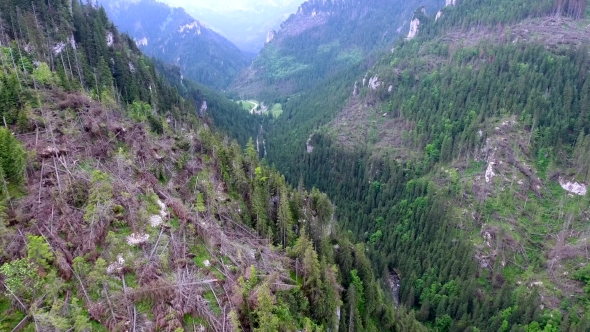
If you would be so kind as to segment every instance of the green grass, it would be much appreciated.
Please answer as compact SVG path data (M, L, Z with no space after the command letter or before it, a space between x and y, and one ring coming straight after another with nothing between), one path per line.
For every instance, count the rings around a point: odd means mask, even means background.
M470 161L469 166L464 172L464 177L468 177L480 172L482 172L485 170L484 166L486 163L482 161L478 161L480 162L471 162Z
M93 320L91 320L90 323L92 327L92 331L103 332L107 332L108 330L101 324Z
M207 322L200 317L194 317L193 315L189 314L185 314L183 318L183 324L184 326L186 331L192 331L194 327L194 326L198 326L201 325L205 327L209 326L208 325Z
M211 261L211 257L210 257L209 253L203 245L197 245L193 247L192 247L190 251L195 255L194 260L195 264L200 267L202 268L206 268L204 261L207 260Z
M26 316L18 311L11 312L11 306L9 300L4 297L0 297L0 331L10 331Z
M253 100L241 100L236 103L241 103L243 109L249 112L257 105L259 104L257 101Z
M282 105L279 103L275 104L274 104L270 110L270 112L274 118L278 118L283 112Z
M153 319L153 313L152 309L154 304L147 300L142 300L144 301L136 302L136 307L138 312L142 314L145 314L148 318L149 319Z
M221 310L219 306L215 297L215 294L211 291L206 291L203 296L209 303L209 305L211 309L216 315L220 315L221 314Z
M127 287L133 288L137 287L138 283L137 285L136 277L134 273L128 273L124 275L125 282Z

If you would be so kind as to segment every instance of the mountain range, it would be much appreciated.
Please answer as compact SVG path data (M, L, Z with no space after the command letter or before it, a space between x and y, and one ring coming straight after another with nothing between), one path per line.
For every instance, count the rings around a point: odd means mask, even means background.
M228 86L239 72L249 64L250 58L224 37L207 27L198 20L190 16L184 9L170 7L164 3L153 0L130 1L110 0L102 0L98 3L105 8L109 16L120 30L129 34L146 54L180 66L182 70L183 75L201 83L216 88L224 88Z
M394 1L372 0L360 2L347 0L329 1L310 0L302 4L295 13L282 23L280 29L269 33L268 42L250 66L237 78L232 87L239 95L273 98L283 97L306 89L317 84L327 76L361 66L373 52L389 46L401 36L407 34L414 11L422 4L426 5L425 10L434 13L446 3L441 0L417 1Z
M211 2L205 1L198 2L183 0L166 0L168 4L184 8L187 12L203 21L213 29L228 38L242 50L251 54L257 54L264 45L268 31L278 28L281 23L296 11L301 2L300 0L249 0L241 1L223 0Z

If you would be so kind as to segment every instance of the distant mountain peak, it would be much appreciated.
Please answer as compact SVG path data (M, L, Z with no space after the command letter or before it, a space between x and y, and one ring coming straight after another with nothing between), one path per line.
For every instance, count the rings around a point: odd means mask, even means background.
M183 25L178 28L178 32L181 33L185 33L183 32L188 31L195 30L195 33L199 35L201 34L201 25L199 21L197 20L196 20L191 23Z
M137 45L147 54L169 63L174 63L179 66L186 77L216 88L225 88L232 81L239 71L249 63L249 59L234 45L225 38L209 28L200 20L194 18L186 12L183 8L171 7L164 3L153 0L100 0L105 4L105 9L110 17L120 29L131 35Z

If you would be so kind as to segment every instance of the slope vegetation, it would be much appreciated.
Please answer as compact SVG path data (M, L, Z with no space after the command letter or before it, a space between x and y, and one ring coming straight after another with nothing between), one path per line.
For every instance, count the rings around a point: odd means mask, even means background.
M458 1L435 15L416 10L417 34L411 40L400 40L393 49L381 52L363 71L329 76L312 91L302 93L283 104L285 112L274 124L268 135L268 157L292 182L300 179L327 192L336 204L336 212L342 227L367 244L375 270L386 280L391 276L400 277L400 303L415 309L417 317L434 331L554 330L586 331L589 325L587 248L588 220L588 176L589 92L588 11L583 1Z

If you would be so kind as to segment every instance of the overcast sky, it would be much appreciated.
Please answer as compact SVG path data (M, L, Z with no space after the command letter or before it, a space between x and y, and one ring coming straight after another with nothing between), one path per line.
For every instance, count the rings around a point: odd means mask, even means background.
M244 51L255 53L264 45L268 31L272 29L278 29L281 23L291 14L296 12L298 6L306 0L158 0L175 7L182 7L192 16L227 38Z
M227 12L237 11L259 12L262 7L272 7L279 9L282 7L293 7L293 3L297 4L304 2L304 0L163 0L168 4L179 7L191 8L207 8L218 12L229 11Z

